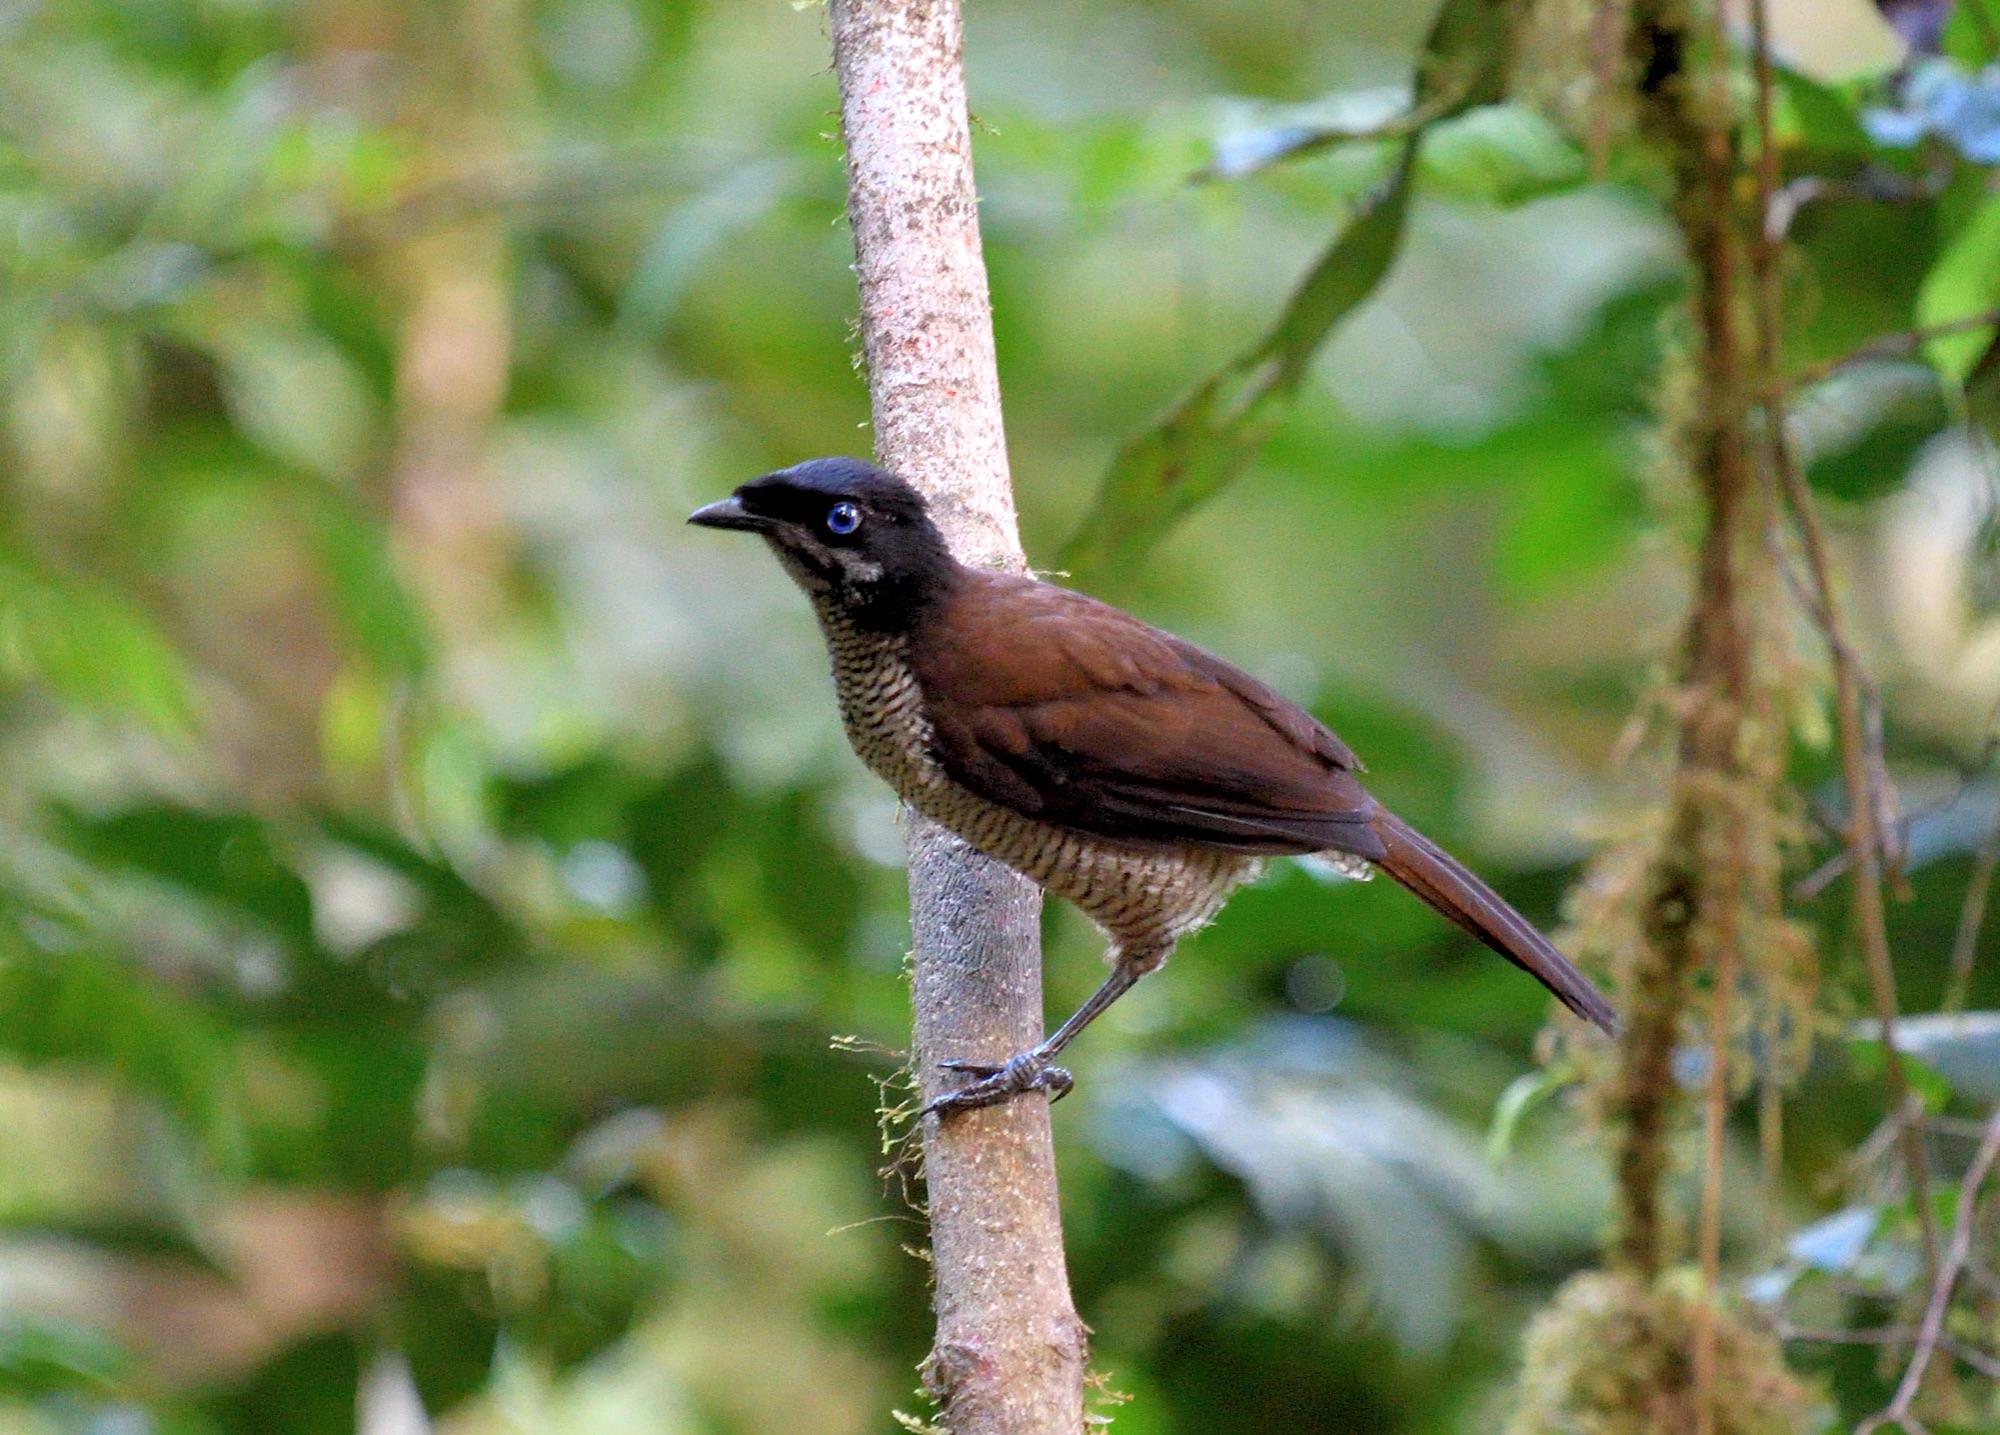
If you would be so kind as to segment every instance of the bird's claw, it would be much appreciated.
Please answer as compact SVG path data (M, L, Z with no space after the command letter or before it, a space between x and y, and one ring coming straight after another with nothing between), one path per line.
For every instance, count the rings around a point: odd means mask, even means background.
M1047 1091L1051 1104L1070 1092L1075 1082L1068 1069L1048 1064L1047 1060L1029 1051L999 1066L960 1060L941 1061L941 1068L975 1077L970 1084L937 1097L924 1108L923 1114L947 1115L994 1105L1030 1091Z

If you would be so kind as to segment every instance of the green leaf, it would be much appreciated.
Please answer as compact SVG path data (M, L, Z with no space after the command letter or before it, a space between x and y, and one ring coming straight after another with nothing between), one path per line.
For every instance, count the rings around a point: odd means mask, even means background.
M0 1229L59 1231L136 1251L200 1256L199 1215L202 1191L195 1163L178 1128L163 1120L155 1104L103 1077L53 1068L33 1072L0 1066L0 1220Z
M1430 128L1422 152L1422 175L1427 191L1507 207L1577 187L1589 179L1586 156L1548 120L1522 104L1485 105Z
M1294 294L1270 335L1240 365L1247 369L1276 360L1278 384L1288 392L1302 380L1315 351L1336 325L1371 295L1388 272L1399 250L1404 230L1417 144L1407 143L1389 180L1363 203L1347 229L1325 253Z
M1515 601L1528 601L1557 591L1623 552L1644 511L1629 471L1629 458L1615 429L1566 418L1562 421L1526 426L1517 435L1523 463L1535 466L1532 480L1509 488L1509 508L1493 555L1501 592ZM1503 441L1495 441L1493 458L1504 456Z
M232 912L255 918L277 936L303 950L313 945L312 904L306 884L286 862L269 827L254 817L238 814L217 814L168 803L136 806L111 815L94 816L71 810L60 812L70 846L89 861L145 873Z
M1214 141L1210 161L1194 176L1198 180L1228 180L1254 174L1278 164L1346 144L1406 137L1421 128L1421 118L1408 108L1385 118L1371 117L1373 92L1306 106L1307 116L1299 116L1299 107L1288 107L1264 116L1264 123L1256 127L1229 133Z
M1566 1062L1525 1073L1510 1083L1496 1104L1488 1134L1486 1148L1489 1159L1497 1163L1506 1161L1511 1155L1521 1126L1527 1117L1549 1100L1580 1079L1574 1067Z
M336 344L312 328L274 325L232 325L216 342L231 411L242 434L285 463L331 478L353 479L368 463L381 422L367 380Z
M130 1378L134 1363L130 1354L101 1330L45 1315L12 1318L0 1332L0 1390L15 1395L35 1396L61 1391L99 1392L115 1388Z
M1946 1110L1953 1098L1953 1085L1943 1072L1922 1056L1912 1053L1898 1031L1898 1048L1902 1055L1901 1066L1906 1084L1919 1098L1925 1111L1935 1114ZM1886 1066L1883 1046L1878 1032L1869 1031L1873 1023L1855 1023L1853 1038L1850 1042L1850 1054L1857 1072L1867 1081L1880 1081Z
M355 1412L362 1362L355 1335L344 1331L309 1337L261 1366L241 1384L228 1386L211 1398L209 1415L233 1435L349 1435L355 1428Z
M129 1088L158 1096L206 1140L210 1153L227 1165L239 1160L242 1138L232 1092L235 1067L235 1034L202 1005L167 988L132 963L84 950L51 953L19 941L0 963L0 1048L28 1066L89 1067L115 1075Z
M1926 328L1965 320L2000 306L2000 196L1988 196L1981 202L1927 274L1918 295L1916 322ZM1995 335L1990 325L1932 339L1926 346L1927 357L1951 382L1963 384Z
M0 553L0 675L44 683L62 697L84 708L134 716L167 733L184 732L192 710L188 675L179 653L151 620L120 593L91 581L45 573L16 557Z
M485 1283L476 1273L437 1269L412 1261L396 1292L393 1317L397 1344L411 1364L411 1373L427 1409L444 1411L479 1392L491 1375L500 1324Z
M644 1237L654 1235L652 1246L661 1244L654 1228L661 1219L655 1208L628 1199L623 1206L593 1209L587 1223L551 1250L549 1295L519 1323L563 1368L574 1365L594 1355L620 1337L636 1317L661 1269L658 1251L648 1249Z
M365 966L393 987L414 991L427 991L442 983L515 963L527 955L524 937L503 912L452 867L413 848L386 829L349 817L329 814L321 819L326 836L381 864L408 882L419 899L414 924L379 941L367 949Z
M1323 103L1311 119L1296 118L1238 136L1219 146L1213 160L1197 177L1209 179L1237 178L1344 143L1419 136L1428 126L1503 100L1512 29L1521 11L1517 0L1446 0L1418 56L1411 107L1403 113L1380 121L1359 122L1351 115L1330 119ZM1337 97L1335 108L1355 108L1341 101L1359 101L1361 109L1371 108L1372 94Z
M705 260L747 228L758 222L796 183L795 167L787 160L762 160L731 169L706 189L672 208L642 253L620 301L614 327L623 335L634 338L654 336L669 319L695 280Z
M1400 250L1418 152L1428 127L1502 99L1512 29L1519 14L1518 0L1446 0L1419 55L1413 105L1390 177L1367 199L1295 293L1277 324L1263 341L1196 388L1154 428L1120 448L1093 507L1059 561L1080 577L1126 566L1150 548L1183 516L1233 482L1256 457L1298 388L1313 354L1338 323L1375 291ZM1306 152L1311 142L1272 152L1271 159ZM1477 129L1461 143L1477 143Z
M1992 443L2000 444L2000 334L1987 344L1964 380L1964 399L1967 414Z
M1782 66L1775 66L1781 97L1792 125L1807 149L1835 154L1868 155L1873 153L1874 147L1855 112L1834 89L1798 72Z
M1864 502L1901 486L1921 448L1955 420L1944 382L1935 371L1920 363L1862 366L1834 376L1801 395L1791 410L1798 420L1810 425L1819 414L1831 411L1848 431L1829 433L1811 445L1809 478L1816 489L1852 502Z
M383 526L370 520L353 501L322 486L311 486L307 500L311 524L334 602L346 627L381 673L402 677L422 672L429 663L429 634L420 609L399 576Z
M1187 396L1154 428L1126 444L1116 457L1095 505L1062 555L1060 565L1080 577L1103 574L1136 561L1186 514L1233 482L1255 457L1303 379L1313 355L1337 324L1372 294L1395 261L1404 232L1418 140L1404 141L1394 168L1307 275L1266 337Z
M1941 39L1941 47L1944 54L1972 69L1977 69L1998 58L1993 41L1994 34L2000 33L2000 6L1989 0L1956 0Z
M1428 106L1440 107L1438 118L1447 118L1479 105L1494 104L1503 98L1512 29L1522 8L1515 0L1445 0L1425 43L1417 68L1416 107L1420 113Z

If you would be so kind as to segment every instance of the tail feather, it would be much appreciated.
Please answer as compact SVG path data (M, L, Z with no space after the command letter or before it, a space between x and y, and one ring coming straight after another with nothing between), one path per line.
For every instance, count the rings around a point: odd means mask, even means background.
M1394 815L1382 810L1371 823L1386 851L1376 865L1433 909L1537 979L1572 1012L1612 1035L1617 1032L1617 1019L1608 1001L1539 931L1471 871Z

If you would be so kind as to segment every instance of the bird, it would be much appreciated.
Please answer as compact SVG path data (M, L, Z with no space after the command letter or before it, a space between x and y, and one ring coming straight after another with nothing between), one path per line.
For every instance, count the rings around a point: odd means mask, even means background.
M1319 854L1357 878L1382 871L1448 920L1537 979L1570 1011L1610 1034L1618 1023L1605 997L1526 919L1470 870L1383 806L1361 785L1362 762L1331 730L1300 706L1228 662L1102 601L1032 576L966 566L953 558L921 492L905 480L859 458L820 458L759 476L689 516L691 525L758 534L811 603L827 645L843 724L854 752L908 804L970 845L1080 908L1106 936L1111 973L1095 993L1042 1043L997 1065L952 1059L940 1064L966 1079L924 1108L945 1117L1039 1090L1058 1100L1074 1082L1054 1058L1276 856Z

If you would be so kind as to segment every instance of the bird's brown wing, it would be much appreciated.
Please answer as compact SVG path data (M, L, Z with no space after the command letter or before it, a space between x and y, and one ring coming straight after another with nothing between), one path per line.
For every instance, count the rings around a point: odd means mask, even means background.
M944 602L915 646L913 659L940 759L950 777L988 799L1049 822L1120 841L1150 844L1192 843L1248 853L1294 853L1333 849L1379 860L1385 848L1369 824L1379 809L1353 776L1361 765L1340 740L1297 705L1213 656L1088 597L1020 577L974 574Z
M973 573L946 599L912 649L939 758L949 775L983 797L1047 821L1115 840L1152 845L1193 844L1266 855L1336 849L1367 858L1445 917L1537 978L1571 1010L1610 1032L1617 1022L1605 998L1525 918L1467 868L1377 804L1358 783L1356 757L1309 713L1223 661L1093 599L1025 579Z

